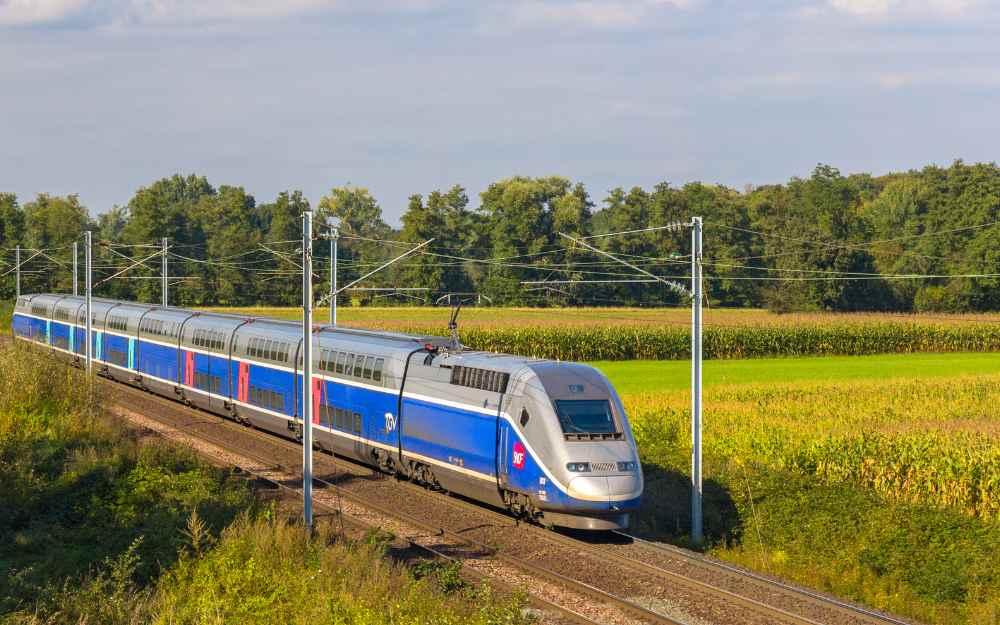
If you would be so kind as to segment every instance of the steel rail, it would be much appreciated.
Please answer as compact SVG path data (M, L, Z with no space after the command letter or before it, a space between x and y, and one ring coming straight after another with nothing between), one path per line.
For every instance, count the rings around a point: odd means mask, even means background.
M768 577L682 548L667 544L647 540L622 531L614 531L614 533L645 548L664 552L686 560L706 569L720 570L750 580L755 583L807 598L821 605L855 617L861 616L896 625L910 625L910 622L873 609L858 605L799 586Z

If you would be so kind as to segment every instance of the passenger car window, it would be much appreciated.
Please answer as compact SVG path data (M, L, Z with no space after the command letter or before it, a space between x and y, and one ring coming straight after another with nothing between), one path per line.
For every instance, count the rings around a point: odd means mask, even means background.
M381 381L382 377L382 372L384 364L384 359L379 358L374 362L373 373L373 381Z
M359 354L355 359L353 372L353 376L358 378L362 377L363 365L364 360L364 356Z
M344 373L344 368L348 355L344 352L338 352L337 355L336 369L336 373Z
M366 379L372 379L372 370L374 362L374 357L368 356L364 360L363 377Z

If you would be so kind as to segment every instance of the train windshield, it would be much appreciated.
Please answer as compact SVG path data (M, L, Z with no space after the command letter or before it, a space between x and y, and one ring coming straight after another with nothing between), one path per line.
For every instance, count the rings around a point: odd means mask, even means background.
M581 433L586 434L594 434L613 433L617 431L609 400L555 400L556 411L564 433L569 434Z

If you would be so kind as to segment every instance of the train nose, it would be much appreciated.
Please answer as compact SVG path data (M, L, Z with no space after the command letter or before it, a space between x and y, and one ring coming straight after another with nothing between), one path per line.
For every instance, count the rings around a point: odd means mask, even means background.
M637 475L595 476L582 476L574 477L569 484L570 494L581 499L592 500L602 499L613 505L615 502L638 497L641 493L641 483Z

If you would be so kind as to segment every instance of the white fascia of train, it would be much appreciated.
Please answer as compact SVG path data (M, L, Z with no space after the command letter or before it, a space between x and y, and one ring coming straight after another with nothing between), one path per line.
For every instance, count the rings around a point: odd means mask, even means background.
M593 530L623 529L639 505L643 489L643 476L627 415L614 388L598 370L586 365L467 350L444 338L318 325L314 333L314 440L317 447L550 525ZM103 375L281 435L301 435L301 325L293 322L157 307L133 302L92 299L92 355L96 369ZM16 339L44 346L80 365L85 353L85 298L40 293L18 298L11 325Z

